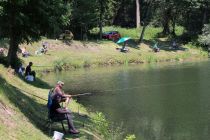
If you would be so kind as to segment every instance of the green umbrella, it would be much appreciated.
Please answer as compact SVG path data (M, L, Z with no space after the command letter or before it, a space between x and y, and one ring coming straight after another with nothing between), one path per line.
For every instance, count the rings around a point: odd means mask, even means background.
M130 37L122 37L124 38L120 38L116 43L119 43L117 44L122 43L130 39Z

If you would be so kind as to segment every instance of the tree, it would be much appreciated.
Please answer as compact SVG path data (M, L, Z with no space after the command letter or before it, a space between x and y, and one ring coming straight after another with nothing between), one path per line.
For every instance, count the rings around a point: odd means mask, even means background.
M75 0L73 1L72 2L72 12L71 23L70 28L71 28L73 32L75 37L78 38L83 39L84 35L86 36L88 32L88 30L92 28L97 26L98 24L99 11L98 0Z
M0 3L0 7L2 7L2 11L0 15L0 23L1 37L4 37L9 38L9 49L7 57L8 65L13 67L14 68L17 66L16 63L18 59L17 55L18 45L25 42L29 43L40 39L40 36L45 34L51 29L59 28L61 24L62 25L65 25L69 23L69 18L70 14L69 13L70 5L68 4L64 4L63 0L7 0L1 0ZM56 23L55 25L55 21L56 19Z
M143 29L142 29L140 37L138 42L140 43L138 44L141 44L143 40L145 31L147 26L149 23L150 18L149 14L151 13L152 5L153 0L152 2L152 0L148 0L144 3L146 3L145 6L146 4L145 16L143 22L142 20L143 25Z
M140 21L141 23L140 18L140 5L139 0L136 0L136 28L139 28L140 26Z
M199 36L199 42L204 45L210 47L210 24L206 24L206 26L205 24L202 30L202 35Z
M99 10L99 25L100 33L99 31L100 37L101 40L102 38L102 28L104 23L109 23L112 18L113 16L114 5L113 7L114 3L114 1L112 0L98 0ZM110 18L111 16L111 19Z
M136 0L120 0L118 1L117 2L117 7L116 5L117 12L116 10L115 17L113 23L115 25L117 25L123 27L136 27Z

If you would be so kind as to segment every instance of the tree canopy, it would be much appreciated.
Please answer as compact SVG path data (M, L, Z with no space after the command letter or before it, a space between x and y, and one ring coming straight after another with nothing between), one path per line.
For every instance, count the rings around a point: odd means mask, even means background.
M63 30L71 30L77 39L82 39L84 34L88 34L89 30L95 27L100 27L100 37L102 32L102 27L108 25L114 25L129 28L136 27L136 24L139 24L139 20L153 26L162 27L162 35L175 35L176 25L182 26L187 34L190 36L199 36L202 32L204 25L209 23L210 15L210 0L138 0L0 0L0 38L9 38L10 42L10 46L8 56L8 64L14 66L13 61L17 59L16 52L20 43L27 42L29 43L40 39L41 36L45 36L56 39ZM137 14L140 16L138 20ZM139 7L139 13L137 12Z
M18 49L18 44L25 42L31 43L30 42L40 39L40 35L51 35L58 31L63 26L68 25L70 21L70 11L71 9L70 4L62 2L64 0L41 0L43 1L35 0L1 0L0 3L1 10L0 19L0 23L1 37L6 37L10 39L9 46L10 44L8 55L8 64L15 67L15 63L17 59L17 55L16 53Z

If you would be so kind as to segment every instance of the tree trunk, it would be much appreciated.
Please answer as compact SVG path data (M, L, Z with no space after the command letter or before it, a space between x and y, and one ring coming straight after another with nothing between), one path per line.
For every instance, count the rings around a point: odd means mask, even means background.
M164 13L163 18L163 32L162 30L163 35L167 35L170 34L170 30L169 25L170 20L171 16L170 18L171 14L171 9L169 8L167 8Z
M8 63L8 65L12 67L13 68L17 68L17 63L18 59L17 55L18 47L18 42L15 34L12 34L10 37L9 45L9 49L7 57Z
M141 45L142 41L143 41L144 33L146 29L146 27L148 24L149 11L151 10L151 0L148 4L145 14L146 15L144 20L143 23L143 27L140 37L139 41L139 45Z
M103 22L103 18L102 20L104 11L103 6L103 1L101 0L99 0L100 6L100 17L99 22L100 36L100 41L102 38L102 29L103 27L102 26Z
M16 4L13 4L10 8L12 9L10 9L11 11L9 17L10 22L9 31L9 40L10 38L9 44L9 48L8 52L7 59L8 66L11 66L13 68L17 68L17 63L18 59L17 55L18 47L19 42L18 41L19 34L18 33L18 28L17 30L15 26L16 24L15 18L16 14L15 7L14 5ZM12 2L11 0L10 2Z
M202 23L203 25L207 23L207 16L208 6L207 4L204 8L203 15L203 19Z
M136 0L136 28L140 28L140 7L139 0Z
M146 29L147 24L144 24L143 27L140 38L139 43L140 45L142 43L144 35L144 33Z

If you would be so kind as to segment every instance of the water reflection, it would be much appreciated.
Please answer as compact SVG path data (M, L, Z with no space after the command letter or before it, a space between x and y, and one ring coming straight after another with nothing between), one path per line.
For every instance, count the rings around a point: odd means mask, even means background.
M81 98L80 102L92 111L100 111L104 113L108 119L118 124L123 123L127 134L135 134L139 140L207 140L210 136L210 75L210 62L204 62L202 63L191 63L166 66L153 65L140 67L116 68L109 68L89 70L81 70L73 72L66 72L58 75L50 74L45 77L45 80L53 85L56 80L62 80L66 82L66 90L77 93L86 92L90 92L94 93L94 96L86 97Z

